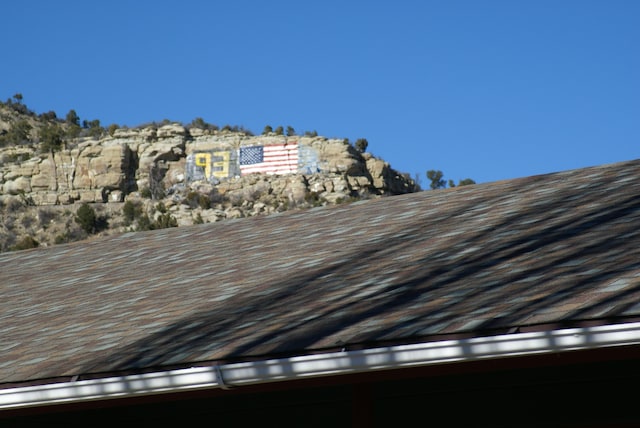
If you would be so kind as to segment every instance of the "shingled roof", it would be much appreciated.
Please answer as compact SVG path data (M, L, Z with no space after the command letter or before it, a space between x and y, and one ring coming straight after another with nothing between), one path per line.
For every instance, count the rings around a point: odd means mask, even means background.
M361 201L354 203L223 222L118 235L99 240L0 254L0 389L69 379L88 378L272 358L435 341L450 338L477 337L580 326L610 325L640 320L640 160L498 182Z

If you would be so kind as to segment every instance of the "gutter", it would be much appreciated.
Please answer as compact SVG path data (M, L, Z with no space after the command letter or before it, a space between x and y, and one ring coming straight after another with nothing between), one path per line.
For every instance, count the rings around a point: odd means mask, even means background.
M239 363L232 363L209 367L199 367L142 374L14 388L0 389L0 410L12 409L169 393L198 390L235 387L324 376L331 376L424 366L447 363L553 353L640 344L640 322L634 323L511 334L386 347Z

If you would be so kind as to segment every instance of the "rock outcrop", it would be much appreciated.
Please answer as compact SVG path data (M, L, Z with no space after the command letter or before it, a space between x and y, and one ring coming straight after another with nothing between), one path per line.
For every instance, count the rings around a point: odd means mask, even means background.
M68 242L84 235L74 222L73 212L82 203L92 204L109 222L110 231L140 230L144 227L164 227L168 225L182 225L269 214L282 211L413 192L420 189L408 176L392 169L388 163L367 153L361 153L346 141L315 136L252 135L242 132L188 129L177 123L135 129L121 128L102 138L85 137L66 141L60 150L42 154L37 140L22 144L0 148L0 215L4 223L0 230L0 251L16 247L19 236L34 237L41 243ZM277 146L286 147L296 158L288 164L287 174L243 173L242 149L252 148L265 153ZM135 204L138 213L147 223L137 226L123 214L123 206L129 201ZM34 211L29 214L15 214L22 209ZM53 228L54 218L64 223Z
M19 146L0 149L0 195L26 195L37 205L71 204L75 202L121 202L130 196L151 189L156 198L162 198L162 193L178 187L196 187L209 184L220 189L221 193L256 193L256 179L270 182L265 190L271 193L285 192L291 201L299 201L312 196L329 201L368 195L376 196L406 193L417 190L412 180L394 170L385 162L366 153L360 153L344 140L302 136L252 136L239 132L206 132L196 129L188 130L176 123L157 128L117 129L112 136L98 140L90 139L79 140L54 153L41 154L32 146ZM230 174L226 177L196 179L185 170L189 154L219 150L236 151L243 146L280 144L292 141L314 153L313 170L256 178L255 174L245 176Z

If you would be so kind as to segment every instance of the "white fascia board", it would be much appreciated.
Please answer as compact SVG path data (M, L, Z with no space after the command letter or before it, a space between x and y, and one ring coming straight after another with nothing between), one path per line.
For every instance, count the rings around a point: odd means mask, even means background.
M15 388L0 389L0 410L127 397L216 388L240 387L246 385L328 376L468 361L561 352L619 346L640 344L640 322L592 327L576 328L441 341L340 352L240 363L227 364L211 367L200 367L152 373L67 382Z

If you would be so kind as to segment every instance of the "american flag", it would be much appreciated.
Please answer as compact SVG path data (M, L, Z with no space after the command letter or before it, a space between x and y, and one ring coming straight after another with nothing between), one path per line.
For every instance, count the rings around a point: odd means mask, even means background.
M283 144L273 144L261 146L249 146L240 148L239 157L240 170L242 174L258 173L275 174L285 174L297 172L298 168L298 146L297 142Z

